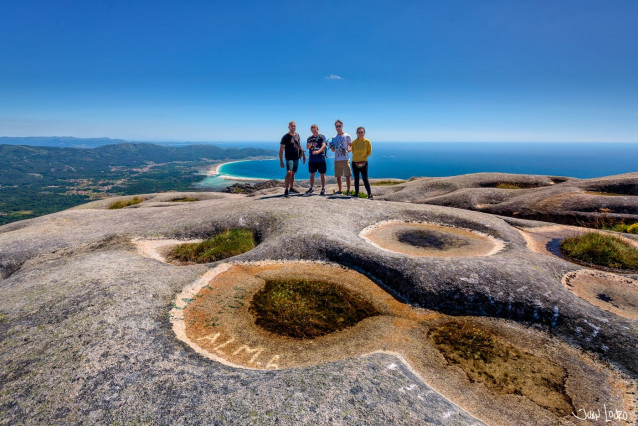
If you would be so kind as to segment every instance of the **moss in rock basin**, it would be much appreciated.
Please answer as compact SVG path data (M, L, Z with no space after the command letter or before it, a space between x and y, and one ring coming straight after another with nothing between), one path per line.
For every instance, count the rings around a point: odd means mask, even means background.
M581 262L618 270L633 271L638 270L638 249L634 248L628 243L615 236L592 232L564 239L560 244L560 248L563 255L577 262Z
M252 250L257 244L256 237L254 231L246 229L232 229L220 233L215 236L200 243L188 243L179 245L174 248L168 253L167 259L190 263L206 263L218 261L226 258L236 256Z
M267 281L264 287L254 295L250 308L251 312L255 315L257 325L273 333L297 339L310 339L345 329L354 325L366 318L380 314L372 304L361 296L342 287L331 283L310 280L296 279L282 280Z
M468 321L456 320L439 325L428 332L429 337L448 362L459 366L467 375L470 381L483 383L489 390L502 394L512 394L526 397L538 405L560 416L569 416L574 410L570 396L566 393L565 384L567 373L563 367L549 360L525 352L515 347L491 330L478 324Z

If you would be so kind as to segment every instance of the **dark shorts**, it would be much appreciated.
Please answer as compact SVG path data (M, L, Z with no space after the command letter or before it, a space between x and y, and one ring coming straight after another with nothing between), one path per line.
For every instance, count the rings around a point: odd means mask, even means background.
M325 174L327 169L326 163L327 162L324 161L320 162L309 162L308 165L309 169L309 173L312 174L318 171L321 174Z
M295 173L297 172L299 160L297 159L294 160L290 160L286 159L286 170Z

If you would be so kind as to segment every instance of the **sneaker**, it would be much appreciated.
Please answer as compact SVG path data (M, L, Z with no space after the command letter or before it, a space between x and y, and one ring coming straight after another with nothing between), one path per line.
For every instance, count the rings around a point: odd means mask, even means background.
M322 195L325 195L325 188L322 188L320 194L320 195L324 196Z
M368 198L369 200L373 200L373 195L369 195Z
M284 193L284 197L288 198L289 196L289 191L286 189Z
M306 191L306 194L310 194L314 193L314 189L315 188L311 187Z
M359 198L359 193L356 193L352 194L352 197L355 198Z
M289 191L291 193L299 193L299 191L294 188L290 188Z

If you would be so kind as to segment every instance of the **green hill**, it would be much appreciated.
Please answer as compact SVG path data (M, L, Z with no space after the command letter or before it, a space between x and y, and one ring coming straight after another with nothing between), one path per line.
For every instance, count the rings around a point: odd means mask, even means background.
M225 161L257 156L275 156L277 151L253 148L225 149L210 145L197 145L181 147L168 147L145 143L138 144L126 143L101 146L93 149L0 145L0 185L13 185L17 183L33 181L36 173L46 178L74 178L98 176L115 167L139 167L152 163Z
M104 145L96 148L72 148L8 145L0 145L0 225L61 210L92 200L110 196L174 190L184 191L193 190L193 184L202 180L201 170L212 163L256 157L275 156L277 151L256 148L226 149L210 145L195 145L179 147L163 146L146 143L124 143Z

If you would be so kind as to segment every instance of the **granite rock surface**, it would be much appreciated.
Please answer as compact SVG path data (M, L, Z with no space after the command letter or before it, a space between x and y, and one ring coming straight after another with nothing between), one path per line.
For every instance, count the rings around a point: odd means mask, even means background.
M638 174L590 180L535 176L515 177L528 189L497 189L492 184L513 175L478 174L453 178L421 179L386 188L373 188L376 200L354 199L339 195L282 197L277 187L251 194L187 193L177 195L199 198L197 202L173 203L176 194L145 194L143 203L120 210L108 210L109 200L97 201L65 211L0 227L0 420L4 423L89 423L228 424L232 423L479 424L486 419L432 388L401 359L390 353L373 353L310 366L272 371L233 368L204 358L174 336L169 315L177 294L212 268L224 263L178 266L142 256L133 243L137 239L193 239L210 237L227 228L255 229L260 244L248 253L232 258L232 262L287 261L309 260L335 263L364 273L404 303L449 315L489 317L521 327L522 339L526 328L570 346L605 365L621 378L629 393L638 376L638 323L595 306L565 288L561 281L565 275L583 268L562 259L530 250L520 229L544 226L542 222L498 216L484 212L512 215L516 211L532 211L559 218L566 207L570 215L585 217L590 213L583 207L588 191L627 193L622 196L592 195L590 200L613 200L613 208L633 217L638 213ZM490 256L417 257L393 252L368 243L361 233L387 221L430 223L469 230L502 242L504 247ZM628 395L628 416L635 421L635 396ZM521 420L511 416L494 423L515 424ZM546 201L562 195L568 204L553 204Z
M498 173L478 173L458 176L437 178L419 178L399 185L375 188L374 192L379 194L379 198L386 200L449 206L507 216L566 224L591 226L601 221L632 223L638 221L638 173L630 173L621 175L589 179L580 179L565 177L533 175L521 175Z

